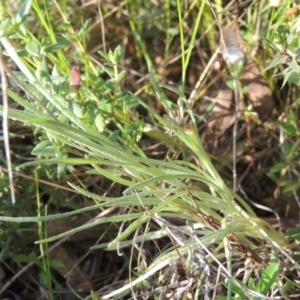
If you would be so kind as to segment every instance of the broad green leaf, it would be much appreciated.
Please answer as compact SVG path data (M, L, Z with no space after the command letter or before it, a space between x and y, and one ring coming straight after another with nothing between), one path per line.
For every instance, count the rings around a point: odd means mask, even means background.
M271 169L268 173L269 174L275 173L279 172L287 166L289 164L286 162L278 162L280 163L276 163Z
M283 184L284 188L282 190L282 194L285 195L289 195L294 191L298 190L299 186L300 188L300 183L297 178L297 180L296 181L292 181L288 180L284 181Z
M280 265L275 263L273 263L266 267L266 268L261 275L259 279L259 281L256 287L256 291L257 291L263 294L267 293L271 287L276 281L277 278L279 274L280 269Z
M35 253L33 252L28 255L22 254L12 254L11 257L15 260L21 263L28 263L32 262L37 263L39 261Z
M232 293L239 295L239 296L242 297L237 299L242 299L247 298L243 290L235 284L236 283L231 282L231 287ZM225 283L223 280L223 283L226 288L228 287L228 284L227 279ZM240 282L238 279L237 281L241 283L242 286L243 286L242 282ZM225 299L227 299L226 297Z
M49 266L56 269L61 268L65 267L64 266L64 265L61 261L55 260L49 260Z
M285 139L283 142L282 146L282 150L285 156L287 157L291 156L292 145L289 140Z
M298 131L296 127L293 125L289 123L286 123L281 121L277 121L278 125L283 129L285 133L291 136L296 136L298 135Z
M49 282L48 284L48 278L44 271L42 269L39 273L39 283L43 285L44 286L48 286Z
M103 132L105 127L105 122L103 116L99 113L98 113L95 118L94 121L94 123L97 128L99 132Z
M27 43L25 47L27 51L27 52L34 56L38 56L40 55L40 51L41 49L38 43L34 41Z

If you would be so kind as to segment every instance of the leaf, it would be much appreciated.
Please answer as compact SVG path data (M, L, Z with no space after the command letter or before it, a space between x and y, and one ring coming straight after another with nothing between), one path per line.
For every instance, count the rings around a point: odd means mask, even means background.
M39 274L39 282L44 286L48 286L47 276L46 275L44 271L40 271Z
M19 50L21 51L17 51L18 56L21 57L26 57L30 54L25 50Z
M298 189L300 185L299 180L298 182L298 178L297 181L293 181L287 180L289 181L283 182L285 183L285 187L283 188L282 193L284 195L289 195L294 191L298 190Z
M63 268L64 266L64 265L61 261L53 259L51 260L49 260L49 266L56 269Z
M37 42L33 41L26 44L25 49L26 47L27 52L34 56L39 56L40 54L40 47Z
M109 55L105 52L101 50L98 51L98 52L105 60L109 61L110 59Z
M91 292L91 299L94 300L101 300L101 299L96 292L92 291Z
M103 117L100 113L98 113L95 118L94 121L94 123L97 128L99 132L103 132L105 128L105 121Z
M295 59L294 57L290 63L290 65L294 71L298 74L299 74L300 70L300 68L296 60Z
M246 296L243 290L234 283L232 281L231 286L231 288L233 293L238 295L242 298L238 298L238 299L242 299L246 297ZM228 281L226 280L225 282L223 281L224 286L227 288L228 286ZM243 285L238 279L237 281Z
M121 71L118 75L118 83L120 83L125 77L127 73L127 72L123 70L124 71Z
M299 240L300 236L300 228L292 228L288 229L285 233L285 235L291 236L295 238L296 240L297 238L296 239L297 235Z
M0 23L0 38L8 36L15 33L16 29L16 27L13 23L11 18L6 18L5 20ZM6 55L8 56L7 52Z
M108 74L112 76L116 75L115 74L115 72L113 68L103 66L104 71ZM114 85L113 85L111 89L113 89Z
M44 72L48 74L49 74L49 71L48 64L47 60L45 56L43 56L42 59L40 67L40 71Z
M276 280L278 276L279 272L279 264L277 263L273 263L266 267L266 268L261 275L258 283L255 290L263 294L267 293L273 284Z
M36 154L43 150L47 147L52 146L51 142L49 140L45 140L37 144L31 152L31 154Z
M122 55L122 48L119 44L114 51L114 63L117 64L119 63Z
M19 23L23 22L23 21L29 12L31 8L33 0L29 0L25 2L21 8L17 13L15 19L15 21Z
M17 261L21 263L26 263L35 262L35 263L39 261L37 258L36 254L33 252L28 255L22 254L12 254L12 258Z
M276 66L280 64L284 64L282 63L286 62L287 58L286 56L280 55L280 56L274 59L263 71L265 71L275 67Z
M288 157L290 156L292 147L291 143L286 139L283 142L282 146L282 150L285 156Z
M276 163L271 169L268 173L268 175L274 173L276 173L280 171L285 168L288 164L287 162L278 162L280 163Z
M78 33L78 36L81 36L86 34L89 27L91 23L91 20L93 19L87 19L81 27Z
M276 51L278 51L276 52L280 51L280 49L277 44L263 36L261 36L262 40L263 40L272 48Z
M294 73L294 70L290 67L285 70L284 71L285 74L283 84L282 82L282 86L281 88L284 86L289 79Z
M284 131L286 133L291 136L296 136L298 135L298 131L296 127L293 125L289 123L281 122L283 121L278 121L277 123Z
M288 81L297 85L300 85L300 76L298 74L292 73L288 79Z
M46 47L45 46L44 52L47 53L53 53L58 51L64 48L70 44L70 42L64 38L62 37L57 39L57 43L53 45Z
M78 118L82 118L83 116L83 112L82 108L78 103L73 101L74 102L70 102L70 109L72 109L72 110L76 117L77 116Z

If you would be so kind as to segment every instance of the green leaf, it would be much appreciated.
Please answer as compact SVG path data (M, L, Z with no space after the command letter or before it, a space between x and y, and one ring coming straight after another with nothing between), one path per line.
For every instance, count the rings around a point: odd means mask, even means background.
M61 37L57 39L57 43L53 45L46 47L45 46L44 52L47 53L53 53L58 51L68 46L70 43L69 41L62 37Z
M288 46L294 41L296 37L295 38L295 33L292 33L287 37L286 42L287 47Z
M300 185L300 183L297 178L297 181L292 181L288 180L283 182L285 186L284 187L282 191L282 194L285 195L289 195L294 191L298 190L298 189Z
M246 296L243 290L234 283L232 281L231 285L231 289L233 293L238 295L242 298L238 298L238 299L245 298ZM226 288L228 287L228 281L224 282L223 283ZM241 283L241 285L243 285L238 279L237 281Z
M297 85L300 85L300 76L297 74L293 73L293 75L292 73L288 79L288 81Z
M112 76L116 75L115 74L114 69L112 68L103 66L104 71L108 74Z
M285 156L288 157L291 155L292 146L290 142L286 139L283 142L282 146L282 150Z
M48 64L47 60L45 56L43 56L42 59L40 66L40 71L42 71L48 74L49 74L49 71Z
M40 47L38 43L34 41L27 43L25 47L27 51L27 52L34 56L39 56L40 54Z
M295 285L293 281L292 281L287 278L287 282L285 282L284 286L283 284L283 289L285 292L290 291L294 289L295 289Z
M98 51L98 52L105 60L110 61L110 59L109 55L105 52L101 50Z
M248 286L251 290L255 290L255 286L254 279L250 277L248 281Z
M92 300L101 300L101 299L97 293L93 291L91 291L91 295L90 295Z
M127 72L123 70L124 71L121 71L118 75L118 83L119 83L123 80L127 73Z
M277 177L274 173L267 173L267 175L273 182L277 183L278 179L278 175Z
M29 13L30 10L33 2L33 0L29 0L25 2L21 8L17 13L15 16L15 21L18 23L24 22L23 21L28 13Z
M78 33L78 36L82 36L86 35L86 34L91 23L91 19L88 19L88 21L87 19L81 27Z
M294 57L290 63L290 65L294 71L298 74L299 74L300 70L300 68L296 60L295 59Z
M122 54L122 47L119 45L118 45L114 52L114 62L115 64L119 64Z
M50 267L58 269L59 268L63 268L64 266L64 265L61 261L57 260L49 260L49 265Z
M6 19L0 23L0 38L8 36L15 33L16 29L16 27L13 23L11 19L12 18L8 18ZM6 55L10 56L7 54L6 54Z
M36 145L36 147L34 147L34 148L31 152L31 154L38 154L42 151L47 147L52 146L51 142L48 140L44 140L46 141L43 141Z
M21 57L25 57L29 56L29 53L25 50L19 50L21 51L17 51L18 56Z
M169 27L167 31L171 36L175 36L179 34L179 32L178 28L174 27L170 27L170 29Z
M12 258L17 261L21 263L25 263L38 262L40 261L38 260L36 254L33 252L28 255L22 254L12 254Z
M79 118L83 118L83 112L82 108L77 102L73 101L68 104L70 104L70 108L71 108L75 116L77 116Z
M287 166L289 164L286 162L278 162L280 163L276 163L271 169L268 173L268 174L275 173L279 172Z
M291 136L296 136L298 135L298 131L296 127L293 125L289 123L281 122L283 121L278 121L277 124L283 129L285 133Z
M299 238L297 239L300 239L300 228L290 228L292 229L288 229L285 233L285 235L294 237L295 239L297 235Z
M293 74L294 76L294 70L290 67L286 69L284 73L285 73L284 78L284 80L281 88L283 87L290 78Z
M44 286L48 286L48 282L47 277L44 271L40 271L39 274L39 283L43 285Z
M266 267L266 268L261 275L258 283L255 290L263 294L267 293L273 284L276 280L278 276L280 268L279 264L275 263L273 263Z
M261 36L262 40L263 40L271 47L276 51L278 51L276 52L280 51L280 49L277 44L263 36Z
M286 56L282 56L282 55L280 56L275 58L263 71L265 71L275 67L276 66L280 64L283 64L287 60Z
M99 132L103 132L105 127L105 122L103 116L99 113L98 113L95 118L94 121L94 123L97 128Z
M114 131L110 134L109 139L112 141L116 141L119 136L120 133L119 130L116 130Z
M295 114L293 110L289 110L288 115L288 119L289 123L292 123L290 124L296 125L297 120Z

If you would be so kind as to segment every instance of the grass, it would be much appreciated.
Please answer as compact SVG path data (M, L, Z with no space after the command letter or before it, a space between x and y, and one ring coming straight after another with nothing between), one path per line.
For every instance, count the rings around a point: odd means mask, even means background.
M288 299L299 292L297 247L299 236L295 223L285 233L275 230L267 217L276 212L284 219L299 219L298 194L298 153L299 133L297 121L298 47L297 18L284 16L292 2L287 1L278 8L271 8L265 1L249 3L241 17L241 33L249 57L264 71L263 75L278 100L268 120L260 120L247 96L247 85L243 86L243 66L222 65L214 70L212 57L219 46L218 36L227 19L233 19L234 7L224 8L221 2L165 1L163 6L147 1L141 4L128 0L116 6L108 2L88 4L88 9L65 0L60 3L28 1L15 13L7 2L2 5L0 32L3 104L0 108L3 120L3 143L6 147L1 173L1 269L5 275L0 291L0 296L12 293L40 296L44 293L48 299L60 299L64 293L75 299L274 299L279 296ZM214 104L205 101L214 97L223 82L234 89L235 106L234 123L219 137L218 152L209 151L205 134L211 133L205 122L214 111ZM262 26L255 27L252 21L258 17ZM246 109L240 110L241 101Z

